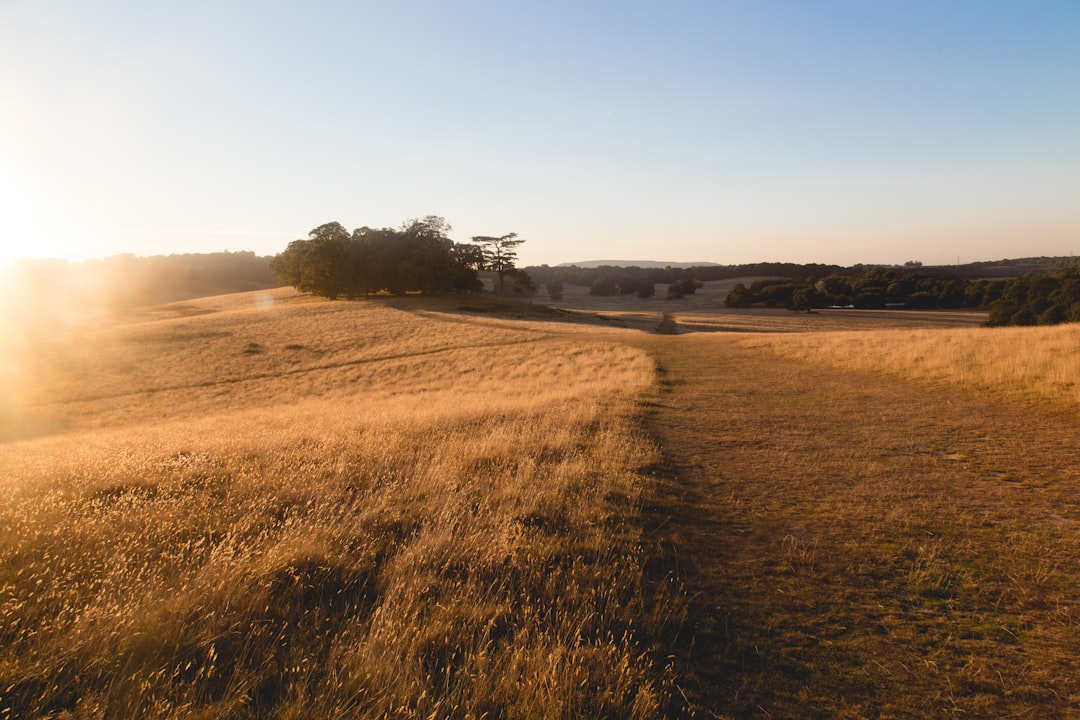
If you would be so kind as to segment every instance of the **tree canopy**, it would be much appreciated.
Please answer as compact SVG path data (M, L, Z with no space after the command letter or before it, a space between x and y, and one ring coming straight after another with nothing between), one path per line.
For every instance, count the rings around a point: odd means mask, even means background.
M1047 275L1026 274L1003 283L998 297L989 304L990 314L986 324L993 326L1000 325L1046 325L1067 322L1080 322L1080 270L1063 270Z
M531 289L533 285L526 274L515 267L517 256L516 248L525 242L515 233L511 233L499 237L485 236L476 236L472 238L473 243L480 248L482 260L482 269L496 273L496 292L500 295L506 295L505 280L508 276L515 282L515 286L523 285Z
M433 216L405 221L400 228L372 228L365 226L349 232L338 222L327 223L312 230L307 239L294 241L271 261L271 268L281 282L303 291L333 299L340 297L353 298L379 292L398 294L417 292L479 291L483 288L477 273L485 265L480 246L456 243L447 236L451 228L444 218Z

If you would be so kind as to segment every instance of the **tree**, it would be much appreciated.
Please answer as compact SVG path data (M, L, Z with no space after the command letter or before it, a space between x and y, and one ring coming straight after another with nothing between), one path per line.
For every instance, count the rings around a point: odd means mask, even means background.
M794 290L790 303L787 308L794 312L804 311L808 313L812 311L812 289L803 287Z
M1062 322L1075 322L1080 320L1080 313L1076 313L1080 305L1080 272L1073 270L1062 270L1048 276L1028 274L1006 281L999 297L989 303L990 313L986 325L1015 325L1054 324Z
M537 291L536 287L528 273L522 269L518 268L513 268L506 271L506 278L510 280L508 292L512 295L530 297L535 295Z
M517 237L517 233L511 233L500 237L482 236L474 236L471 241L481 248L483 260L483 269L497 273L497 294L503 295L505 291L505 277L516 269L515 264L517 257L516 248L526 241Z
M618 279L617 283L618 287L618 293L621 295L635 294L638 290L639 285L644 281L640 278L632 275L624 275Z
M689 294L695 294L696 290L704 286L702 282L692 279L684 278L675 281L669 286L668 297L674 299L680 299Z
M854 299L854 306L858 309L873 309L878 310L886 308L886 296L879 292L868 291L859 293Z
M594 281L590 287L590 295L597 296L611 296L616 294L617 290L617 286L615 280L609 276L602 276Z
M350 235L340 223L332 222L320 226L309 232L309 240L298 240L290 243L286 250L271 261L271 269L281 282L290 285L303 292L312 292L333 299L347 291L350 278L350 271L348 262Z
M727 307L742 308L748 308L752 306L754 300L753 295L749 289L742 283L737 283L728 294L725 299L725 304Z

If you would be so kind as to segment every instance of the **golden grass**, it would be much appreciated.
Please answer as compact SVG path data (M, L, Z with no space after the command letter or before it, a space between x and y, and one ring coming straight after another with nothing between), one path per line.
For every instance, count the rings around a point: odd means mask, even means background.
M6 379L20 378L15 419L44 418L35 437L0 445L0 717L229 717L654 717L663 713L669 690L664 663L654 652L654 637L680 612L678 603L644 582L639 511L647 483L637 470L656 462L657 449L636 430L636 400L653 385L654 365L644 352L608 342L559 337L542 324L506 323L415 309L410 303L329 303L278 293L272 306L250 295L191 302L21 338Z
M690 301L593 299L586 309L609 320L574 325L559 311L466 297L325 302L283 290L164 305L113 316L64 317L5 326L0 375L0 671L0 718L206 717L658 717L686 690L691 712L804 716L992 715L999 709L1062 717L1075 706L1076 562L1074 427L1077 328L968 329L979 314L729 311L716 291ZM641 429L640 401L657 387L654 356L661 358L671 381L652 411L667 457ZM670 581L656 582L670 565L689 577L691 636L672 637L687 610ZM685 335L660 339L616 329L619 324L654 331L661 323ZM645 469L675 468L682 477L652 477ZM661 535L644 533L651 513ZM1034 413L1018 419L1013 399ZM1040 414L1048 402L1067 411Z
M892 329L948 329L973 328L986 318L986 312L965 310L956 311L853 310L822 309L809 313L795 313L785 309L775 308L732 309L724 308L707 311L678 311L677 318L681 332L802 333L813 333L847 331L874 331Z
M745 347L765 349L790 359L822 364L842 370L878 372L905 379L937 383L1015 399L1036 400L1074 409L1080 404L1080 325L1069 324L1047 327L993 328L938 330L887 330L854 333L844 332L766 337L757 336L743 341Z

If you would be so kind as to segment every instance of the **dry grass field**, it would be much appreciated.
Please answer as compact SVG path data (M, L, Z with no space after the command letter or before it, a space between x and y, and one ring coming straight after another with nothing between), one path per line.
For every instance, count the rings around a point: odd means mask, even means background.
M890 329L844 332L761 334L698 333L673 337L643 336L636 342L659 360L665 389L649 420L663 451L670 502L663 551L677 561L690 600L681 681L698 716L836 718L910 717L1067 718L1080 717L1080 611L1075 600L1080 581L1080 410L1067 379L1076 377L1076 327L1016 329L908 329L901 314Z
M746 341L746 347L767 349L784 357L801 361L821 363L840 370L886 373L899 379L934 383L1010 399L1025 399L1070 408L1080 407L1080 325L1068 324L1046 327L1011 327L958 330L943 333L929 330L886 330L867 333L837 332L801 335L796 338L757 338Z
M646 486L637 469L655 463L656 448L637 430L636 398L653 384L654 364L642 351L600 340L563 339L544 323L487 319L420 301L330 303L282 292L201 300L21 336L8 350L9 436L29 422L37 437L9 438L0 453L0 718L216 717L656 717L668 697L666 661L651 644L669 622L678 625L680 605L643 578L639 512Z
M1074 327L982 330L978 313L733 311L722 307L723 285L710 286L687 299L592 298L574 288L557 307L497 302L483 296L328 302L282 290L163 305L117 316L51 317L6 326L0 380L0 718L590 717L1080 717L1080 619L1074 598L1080 582L1080 420L1075 385L1078 336Z

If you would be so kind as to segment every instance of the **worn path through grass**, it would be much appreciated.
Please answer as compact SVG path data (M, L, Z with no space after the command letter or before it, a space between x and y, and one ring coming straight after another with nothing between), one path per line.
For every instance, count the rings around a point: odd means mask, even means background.
M641 338L660 363L665 387L649 417L667 460L660 480L670 493L658 506L657 554L661 563L678 569L690 598L690 616L682 649L684 690L698 717L1077 717L1080 713L1080 615L1075 591L1080 583L1080 459L1077 448L1078 415L861 373L849 373L779 358L721 334Z

